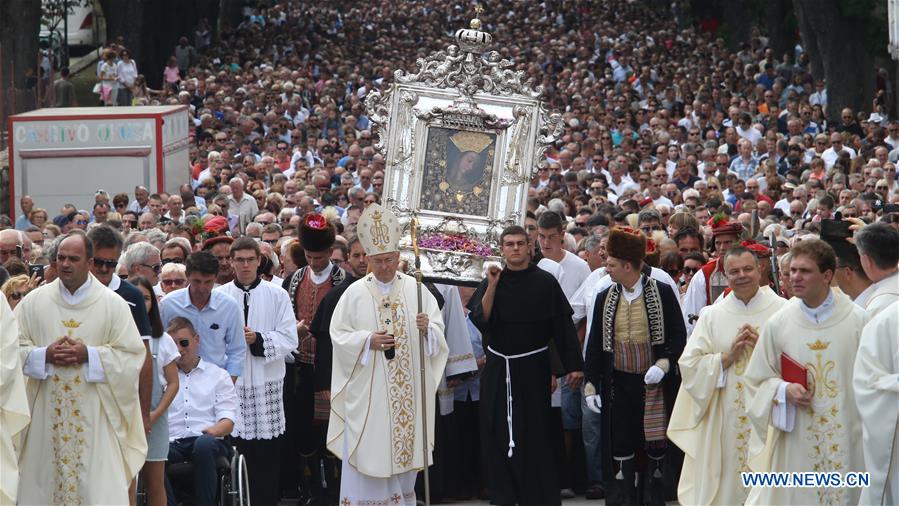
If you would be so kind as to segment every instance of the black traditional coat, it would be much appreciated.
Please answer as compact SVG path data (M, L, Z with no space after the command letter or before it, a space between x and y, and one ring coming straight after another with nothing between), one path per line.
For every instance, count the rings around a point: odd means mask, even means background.
M603 469L614 470L611 452L611 419L614 415L611 401L614 361L615 318L622 291L621 283L616 283L597 295L594 307L593 322L588 340L585 362L585 380L593 384L602 401L601 444ZM677 295L671 287L644 274L641 279L654 362L662 357L669 360L669 369L662 381L666 412L668 420L681 382L677 363L686 343L686 330ZM612 473L606 473L608 479Z

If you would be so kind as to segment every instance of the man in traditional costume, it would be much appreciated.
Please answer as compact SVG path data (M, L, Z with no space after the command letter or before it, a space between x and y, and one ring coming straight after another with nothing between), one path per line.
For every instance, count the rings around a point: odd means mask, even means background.
M715 249L715 257L703 266L700 271L693 277L683 298L681 307L686 325L687 335L689 336L702 309L717 300L727 287L727 280L724 274L721 260L728 250L738 242L743 229L742 225L737 222L727 222L723 214L719 214L710 219L708 224L712 227L712 231Z
M325 454L326 418L329 412L327 400L319 392L330 389L329 384L320 390L316 385L318 364L328 363L321 368L327 371L327 382L330 383L331 342L329 338L322 339L310 329L314 317L323 300L332 290L354 280L345 270L330 261L336 235L335 229L323 215L311 213L305 216L300 226L300 243L303 248L306 264L285 280L282 286L287 292L292 305L299 342L299 348L288 357L287 374L285 382L288 411L287 448L283 459L285 486L295 492L299 482L306 500L321 501L325 494L322 476ZM334 475L331 469L326 469L328 477ZM331 306L333 312L336 298ZM316 424L316 412L319 420Z
M860 505L894 505L899 503L899 408L899 340L896 333L899 328L899 302L893 302L867 323L862 333L853 371L853 384L856 402L863 424L865 465L871 479L870 486L862 489Z
M241 305L244 324L244 336L248 351L242 374L235 384L240 402L240 410L234 429L238 449L244 455L253 478L250 482L250 496L253 504L276 506L280 497L279 479L280 450L285 429L283 390L285 371L284 358L297 348L298 343L296 326L287 294L281 287L261 279L257 272L262 258L258 242L249 237L241 237L231 244L230 262L234 273L234 281L215 289L228 294Z
M588 384L584 391L587 408L602 415L602 437L603 467L609 471L606 475L607 504L636 504L635 463L636 451L644 451L649 458L646 483L649 490L645 501L651 504L664 504L663 460L667 449L665 429L667 417L674 400L679 379L675 366L685 343L685 327L679 310L677 293L669 286L643 274L641 268L646 252L646 238L640 231L618 226L610 231L607 248L608 256L606 268L615 284L598 294L586 354L585 367ZM602 410L603 398L608 406Z
M15 312L20 334L20 356L23 361L34 423L22 435L20 461L21 478L17 501L21 505L76 504L127 504L129 484L144 463L147 447L138 396L138 377L144 361L146 351L127 304L121 297L98 282L89 272L93 250L89 238L72 233L60 243L57 256L58 279L31 292L17 307Z
M870 319L899 299L899 243L899 231L883 221L864 226L855 235L855 242L858 247L862 267L873 284L859 297Z
M430 448L425 448L421 416L427 416L428 441L433 444L434 401L447 359L447 348L443 335L443 323L436 300L426 289L421 293L422 307L417 311L418 292L414 278L398 272L399 260L398 244L402 231L395 214L377 204L371 204L363 213L357 225L357 233L365 249L372 272L348 288L336 306L330 328L333 350L331 393L331 410L327 438L328 449L343 460L341 481L340 504L344 506L379 504L416 505L414 488L417 472L430 464ZM420 364L420 346L425 346L425 364ZM426 391L422 399L422 380Z
M681 504L696 505L725 504L743 504L748 493L740 481L740 473L750 471L747 460L749 436L751 425L745 413L746 402L743 375L759 334L766 321L787 302L766 285L760 287L761 272L756 254L745 246L738 246L729 250L723 259L724 272L728 279L730 293L720 302L708 307L703 311L678 363L683 379L668 428L668 438L685 452L685 457L678 489L678 499Z
M25 390L25 380L18 351L18 327L5 297L0 297L0 429L0 491L0 504L15 504L19 477L18 466L18 457L13 445L13 438L28 426L30 418L30 412Z
M548 437L551 427L550 389L553 371L551 365L549 349L552 342L569 387L576 390L582 383L582 359L568 301L555 277L531 264L528 234L521 226L509 226L502 233L500 239L505 269L493 266L469 302L470 318L482 333L487 347L487 360L481 376L480 409L481 440L486 454L488 491L493 504L512 504L559 505L561 501L555 464L552 439Z
M856 407L852 385L852 370L865 317L864 311L843 294L829 289L836 265L835 254L830 246L818 239L805 239L791 249L790 280L795 296L765 324L744 375L747 389L746 405L752 428L749 452L750 469L756 472L864 472L861 423ZM750 491L746 504L858 504L860 490L851 488L756 488ZM792 378L792 371L807 372L807 389L801 383L785 381L782 363L798 363L785 372Z

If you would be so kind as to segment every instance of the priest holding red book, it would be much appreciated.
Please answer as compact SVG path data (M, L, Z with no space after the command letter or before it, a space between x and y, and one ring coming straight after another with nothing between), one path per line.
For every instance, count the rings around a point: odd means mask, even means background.
M856 407L853 388L853 367L865 318L865 312L846 296L831 289L830 284L836 269L836 258L832 247L819 239L805 239L791 250L790 280L795 296L765 324L744 375L747 388L747 413L752 424L749 452L749 466L754 472L865 472L862 442L862 425ZM751 489L745 504L858 504L861 489L825 487L772 487ZM802 381L803 368L806 374L804 387Z

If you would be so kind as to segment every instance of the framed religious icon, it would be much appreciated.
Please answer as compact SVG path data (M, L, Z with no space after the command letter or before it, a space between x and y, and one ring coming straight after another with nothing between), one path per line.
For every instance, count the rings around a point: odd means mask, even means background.
M447 283L476 284L483 278L483 262L499 259L498 237L504 227L524 222L528 186L537 168L544 164L544 150L561 136L561 117L557 114L550 114L541 100L542 88L533 86L516 63L503 59L498 51L490 50L492 35L481 30L480 20L473 19L470 28L456 31L454 44L425 58L418 58L415 72L395 71L393 83L368 95L365 105L378 137L374 147L385 157L385 180L382 202L396 213L405 229L400 253L412 266L413 254L409 224L416 217L421 226L418 239L422 272L426 279Z

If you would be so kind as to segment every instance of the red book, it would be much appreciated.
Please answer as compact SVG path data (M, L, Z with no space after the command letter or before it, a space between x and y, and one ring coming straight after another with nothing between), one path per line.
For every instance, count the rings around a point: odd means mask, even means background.
M807 374L807 368L799 363L783 351L781 357L781 367L783 380L787 382L801 384L804 388L808 389Z

